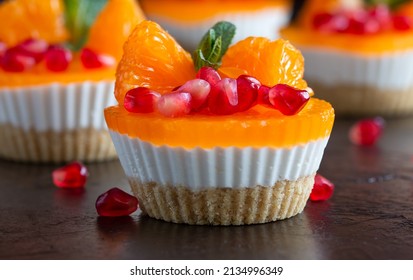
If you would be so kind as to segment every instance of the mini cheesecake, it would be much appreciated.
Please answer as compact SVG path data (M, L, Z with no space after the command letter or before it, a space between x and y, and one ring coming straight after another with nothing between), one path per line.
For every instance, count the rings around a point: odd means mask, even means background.
M331 101L338 115L367 116L374 116L379 115L391 117L396 116L411 115L413 111L413 81L411 77L413 69L413 31L410 17L393 14L383 5L372 9L358 8L354 10L346 11L337 6L327 9L312 10L310 6L308 11L315 13L308 15L305 6L301 18L294 24L281 31L283 37L289 40L299 48L305 58L306 66L306 79L319 97ZM344 19L344 26L337 24L339 18ZM357 21L353 18L362 14L362 18Z

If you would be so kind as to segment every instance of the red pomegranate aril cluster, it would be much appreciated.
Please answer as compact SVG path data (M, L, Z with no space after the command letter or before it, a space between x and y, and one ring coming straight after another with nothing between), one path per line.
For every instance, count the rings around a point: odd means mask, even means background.
M334 190L335 187L333 183L324 177L319 174L316 174L315 179L314 185L312 191L310 195L310 200L313 201L324 201L329 199L332 197Z
M52 174L53 183L60 188L75 188L84 187L88 176L88 171L85 165L79 162L73 162L54 170Z
M349 131L349 138L352 143L359 146L371 146L375 145L380 138L384 127L384 121L380 116L375 118L369 118L358 121L352 125Z
M5 44L0 42L0 68L8 72L21 72L28 71L40 63L44 62L46 69L53 72L61 72L66 70L73 59L73 53L67 48L61 45L49 45L46 41L39 39L28 39L13 47L7 48ZM80 55L82 65L87 69L93 69L103 67L113 66L116 60L112 57L107 55L97 53L87 48L83 48Z
M402 31L412 30L413 26L413 21L410 17L401 15L393 14L386 5L378 5L369 9L343 10L331 13L325 12L314 15L312 23L313 28L322 32L331 33L344 33L361 35L370 34L375 34L389 30Z
M136 211L138 207L138 202L137 198L129 194L118 188L113 188L100 195L97 199L95 205L97 211L100 216L111 217L127 216Z
M271 88L260 83L256 78L246 75L241 75L237 79L229 78L221 78L218 72L214 69L210 67L202 67L198 72L195 79L188 81L183 85L175 88L171 93L161 95L147 88L141 87L129 90L125 95L124 104L124 108L131 113L150 113L156 111L167 117L178 117L193 113L209 113L215 115L229 115L248 110L258 104L278 110L285 115L292 115L296 114L303 109L310 97L307 91L294 88L287 85L280 84Z

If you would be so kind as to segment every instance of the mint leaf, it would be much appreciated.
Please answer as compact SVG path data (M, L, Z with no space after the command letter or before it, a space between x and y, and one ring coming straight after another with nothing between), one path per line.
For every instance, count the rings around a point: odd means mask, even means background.
M365 4L368 6L373 6L377 5L382 4L388 5L391 9L395 9L399 6L412 0L364 0Z
M69 31L70 37L68 46L73 50L77 50L81 49L86 42L89 32L90 27L94 22L97 16L106 4L108 0L64 0L65 10L65 22L67 30Z
M208 66L212 67L216 69L221 65L221 60L230 45L235 34L236 28L231 22L222 21L217 23L210 29L206 33L203 37L198 47L194 53L194 61L195 67L197 71L204 66Z

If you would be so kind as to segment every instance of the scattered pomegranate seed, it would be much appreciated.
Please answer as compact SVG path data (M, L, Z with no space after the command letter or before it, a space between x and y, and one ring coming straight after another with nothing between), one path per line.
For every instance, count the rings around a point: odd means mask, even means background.
M129 90L126 94L124 100L124 106L127 111L134 113L149 113L154 112L157 107L157 104L161 96L160 94L147 88L143 87L140 87Z
M97 211L100 216L113 217L125 216L129 215L137 210L138 206L138 202L137 198L129 194L118 188L113 188L100 195L97 199L95 205Z
M26 70L30 69L35 66L36 62L34 58L32 57L21 54L18 50L12 48L7 50L2 57L1 62L1 66L5 71L14 72L22 72Z
M236 112L236 107L238 104L237 80L229 78L224 78L216 84L212 86L208 101L208 107L211 113L218 115L227 115L232 114Z
M203 79L194 79L189 81L188 81L183 85L176 90L178 92L186 92L191 94L191 107L192 111L197 111L201 109L205 105L211 89L210 83Z
M175 92L163 95L159 99L157 106L158 111L163 115L167 117L179 117L190 113L191 109L191 102L192 98L190 93L184 92Z
M206 81L212 86L213 86L221 80L221 78L218 72L213 68L204 66L205 67L200 68L196 76L196 78L205 80Z
M349 134L349 138L352 143L356 145L365 146L371 146L375 144L381 136L384 125L384 120L379 117L374 118L370 118L361 120L355 123L350 129Z
M301 111L309 100L310 98L309 93L305 90L297 89L288 85L282 84L278 84L271 88L269 92L269 99L271 104L282 113L285 115L294 115Z
M335 188L334 184L324 177L316 173L314 185L312 191L310 195L310 200L313 201L323 201L327 200L332 197Z
M65 71L68 67L70 63L72 60L72 55L71 51L63 47L57 46L51 46L46 53L44 57L45 63L47 69L54 72L58 72Z
M413 20L409 17L400 15L396 15L392 17L393 28L398 31L404 31L412 29L413 25Z
M18 52L26 56L27 56L31 57L35 59L36 63L40 62L43 58L45 54L49 47L49 45L46 41L39 39L28 39L21 43L15 47Z
M80 57L82 63L85 68L90 69L112 66L116 63L115 59L111 56L103 54L99 54L88 48L84 48L81 52Z
M237 78L237 82L238 104L236 110L239 112L245 111L257 104L258 94L259 89L261 84L256 78L246 75L242 75Z
M86 166L79 162L73 162L57 169L52 172L52 178L55 185L60 188L75 188L84 187L87 179L88 173Z

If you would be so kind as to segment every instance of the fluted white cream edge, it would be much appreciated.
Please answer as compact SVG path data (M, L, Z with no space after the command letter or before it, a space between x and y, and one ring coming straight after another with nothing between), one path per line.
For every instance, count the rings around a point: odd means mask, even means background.
M127 177L136 178L142 183L155 182L162 185L184 186L194 189L209 187L242 188L259 186L273 186L277 181L288 180L296 180L301 177L314 174L318 169L326 146L328 141L328 137L287 148L271 148L267 147L259 148L248 147L244 148L231 147L225 148L218 147L210 149L197 148L187 149L180 147L157 146L147 142L121 134L113 130L109 130L122 166Z
M304 56L306 65L305 79L311 82L316 82L328 86L339 84L353 85L358 86L368 86L383 90L402 90L413 87L413 49L404 51L389 52L378 54L360 54L349 51L343 51L321 48L298 46Z
M58 132L76 129L87 128L93 128L97 130L107 129L103 114L104 108L117 104L114 95L114 80L94 82L90 81L78 83L63 84L55 83L46 85L32 86L13 88L0 88L0 124L8 124L26 131L33 130L41 132L46 131L53 131Z

